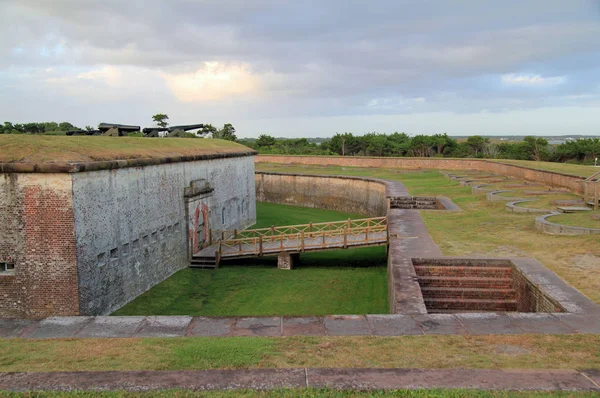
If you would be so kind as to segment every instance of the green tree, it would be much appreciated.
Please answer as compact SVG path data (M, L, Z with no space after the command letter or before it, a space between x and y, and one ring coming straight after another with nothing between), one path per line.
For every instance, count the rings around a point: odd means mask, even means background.
M215 133L216 135L218 131L216 127L215 127L210 124L204 124L202 128L199 130L198 130L197 134L201 136L205 136L209 134L213 137L215 137Z
M223 126L223 128L215 132L213 132L213 138L223 139L225 140L236 141L237 138L235 134L236 131L232 124L228 123Z
M167 114L165 114L159 113L152 116L153 121L155 122L158 127L165 128L167 127L169 123L167 121L169 118Z
M434 144L433 140L431 136L423 135L417 135L411 139L410 146L411 151L413 156L420 157L430 157L433 151Z
M478 135L468 137L466 142L468 146L471 150L475 157L482 155L486 145L486 144L490 143L488 138L484 138Z
M522 144L524 151L527 155L529 160L541 161L548 157L548 141L541 137L525 136Z
M276 139L273 137L269 135L265 134L261 134L256 141L256 145L259 147L270 147L276 144Z

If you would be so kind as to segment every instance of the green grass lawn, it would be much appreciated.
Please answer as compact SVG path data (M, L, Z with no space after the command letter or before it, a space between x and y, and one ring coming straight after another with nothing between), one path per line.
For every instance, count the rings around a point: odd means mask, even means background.
M122 159L154 158L175 157L189 155L199 155L215 153L248 152L252 149L231 141L216 139L194 139L178 138L160 139L140 137L71 136L10 135L2 134L0 138L0 163L25 162L31 163L82 162Z
M302 253L295 269L287 271L277 269L277 257L223 261L219 270L183 269L117 311L112 315L180 315L235 316L305 315L389 313L385 246L310 253ZM257 202L257 228L271 226L342 220L363 217L357 214Z
M580 227L600 229L600 211L588 211L590 212L570 213L566 214L561 214L547 218L547 221L564 225Z
M258 171L269 171L314 174L353 175L402 181L412 195L446 195L462 208L464 212L421 212L422 216L429 232L444 254L450 256L483 256L498 257L525 256L535 258L593 300L600 304L600 247L598 235L566 236L558 236L543 234L535 228L535 214L510 213L505 210L506 202L487 202L484 195L472 195L470 186L462 186L456 181L447 178L439 172L431 170L419 171L396 169L389 169L341 167L316 167L300 165L265 164L260 163L255 165ZM538 201L520 204L526 206L544 208L552 208L547 201L578 198L574 195L546 195ZM533 186L532 190L542 189Z

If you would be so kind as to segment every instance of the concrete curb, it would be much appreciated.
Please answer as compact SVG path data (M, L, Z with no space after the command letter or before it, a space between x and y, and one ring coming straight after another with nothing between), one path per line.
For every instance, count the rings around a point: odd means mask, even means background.
M600 234L600 229L571 226L549 222L546 218L560 214L561 213L556 212L552 212L552 213L540 216L536 218L535 225L538 230L544 233L554 235L579 235Z
M507 212L522 213L537 213L546 214L554 212L550 209L544 209L528 208L519 206L516 204L531 202L539 199L524 199L507 203L505 208Z
M600 371L594 369L581 371L568 369L536 370L510 369L424 369L336 368L302 368L296 369L191 370L175 371L102 371L23 373L0 373L0 390L17 392L32 391L106 391L123 390L133 392L176 389L181 390L226 390L249 389L259 390L313 388L326 388L340 390L444 389L556 391L600 391Z

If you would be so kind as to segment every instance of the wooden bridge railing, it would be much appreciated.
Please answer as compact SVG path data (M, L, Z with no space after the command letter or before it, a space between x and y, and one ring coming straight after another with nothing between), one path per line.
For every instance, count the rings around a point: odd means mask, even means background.
M372 218L322 223L311 223L302 225L275 227L241 231L235 239L227 239L219 241L218 257L228 256L261 255L265 253L273 253L283 251L293 251L302 252L308 250L335 248L386 242L388 241L387 226L387 217Z

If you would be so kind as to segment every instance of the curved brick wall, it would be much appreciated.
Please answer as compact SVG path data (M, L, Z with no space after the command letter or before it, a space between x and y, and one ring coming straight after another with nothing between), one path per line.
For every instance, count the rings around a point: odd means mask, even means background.
M369 216L383 216L387 214L386 183L375 179L366 179L357 177L308 175L255 172L256 200L264 202L285 204L334 210L346 212L363 214Z
M511 176L520 179L537 182L549 186L565 188L575 193L583 194L582 177L578 177L554 172L531 169L519 166L499 163L481 159L454 159L432 158L398 158L388 157L384 158L366 157L347 157L268 155L259 155L254 157L256 163L272 163L318 165L327 165L361 167L381 167L409 169L469 170L477 170Z

